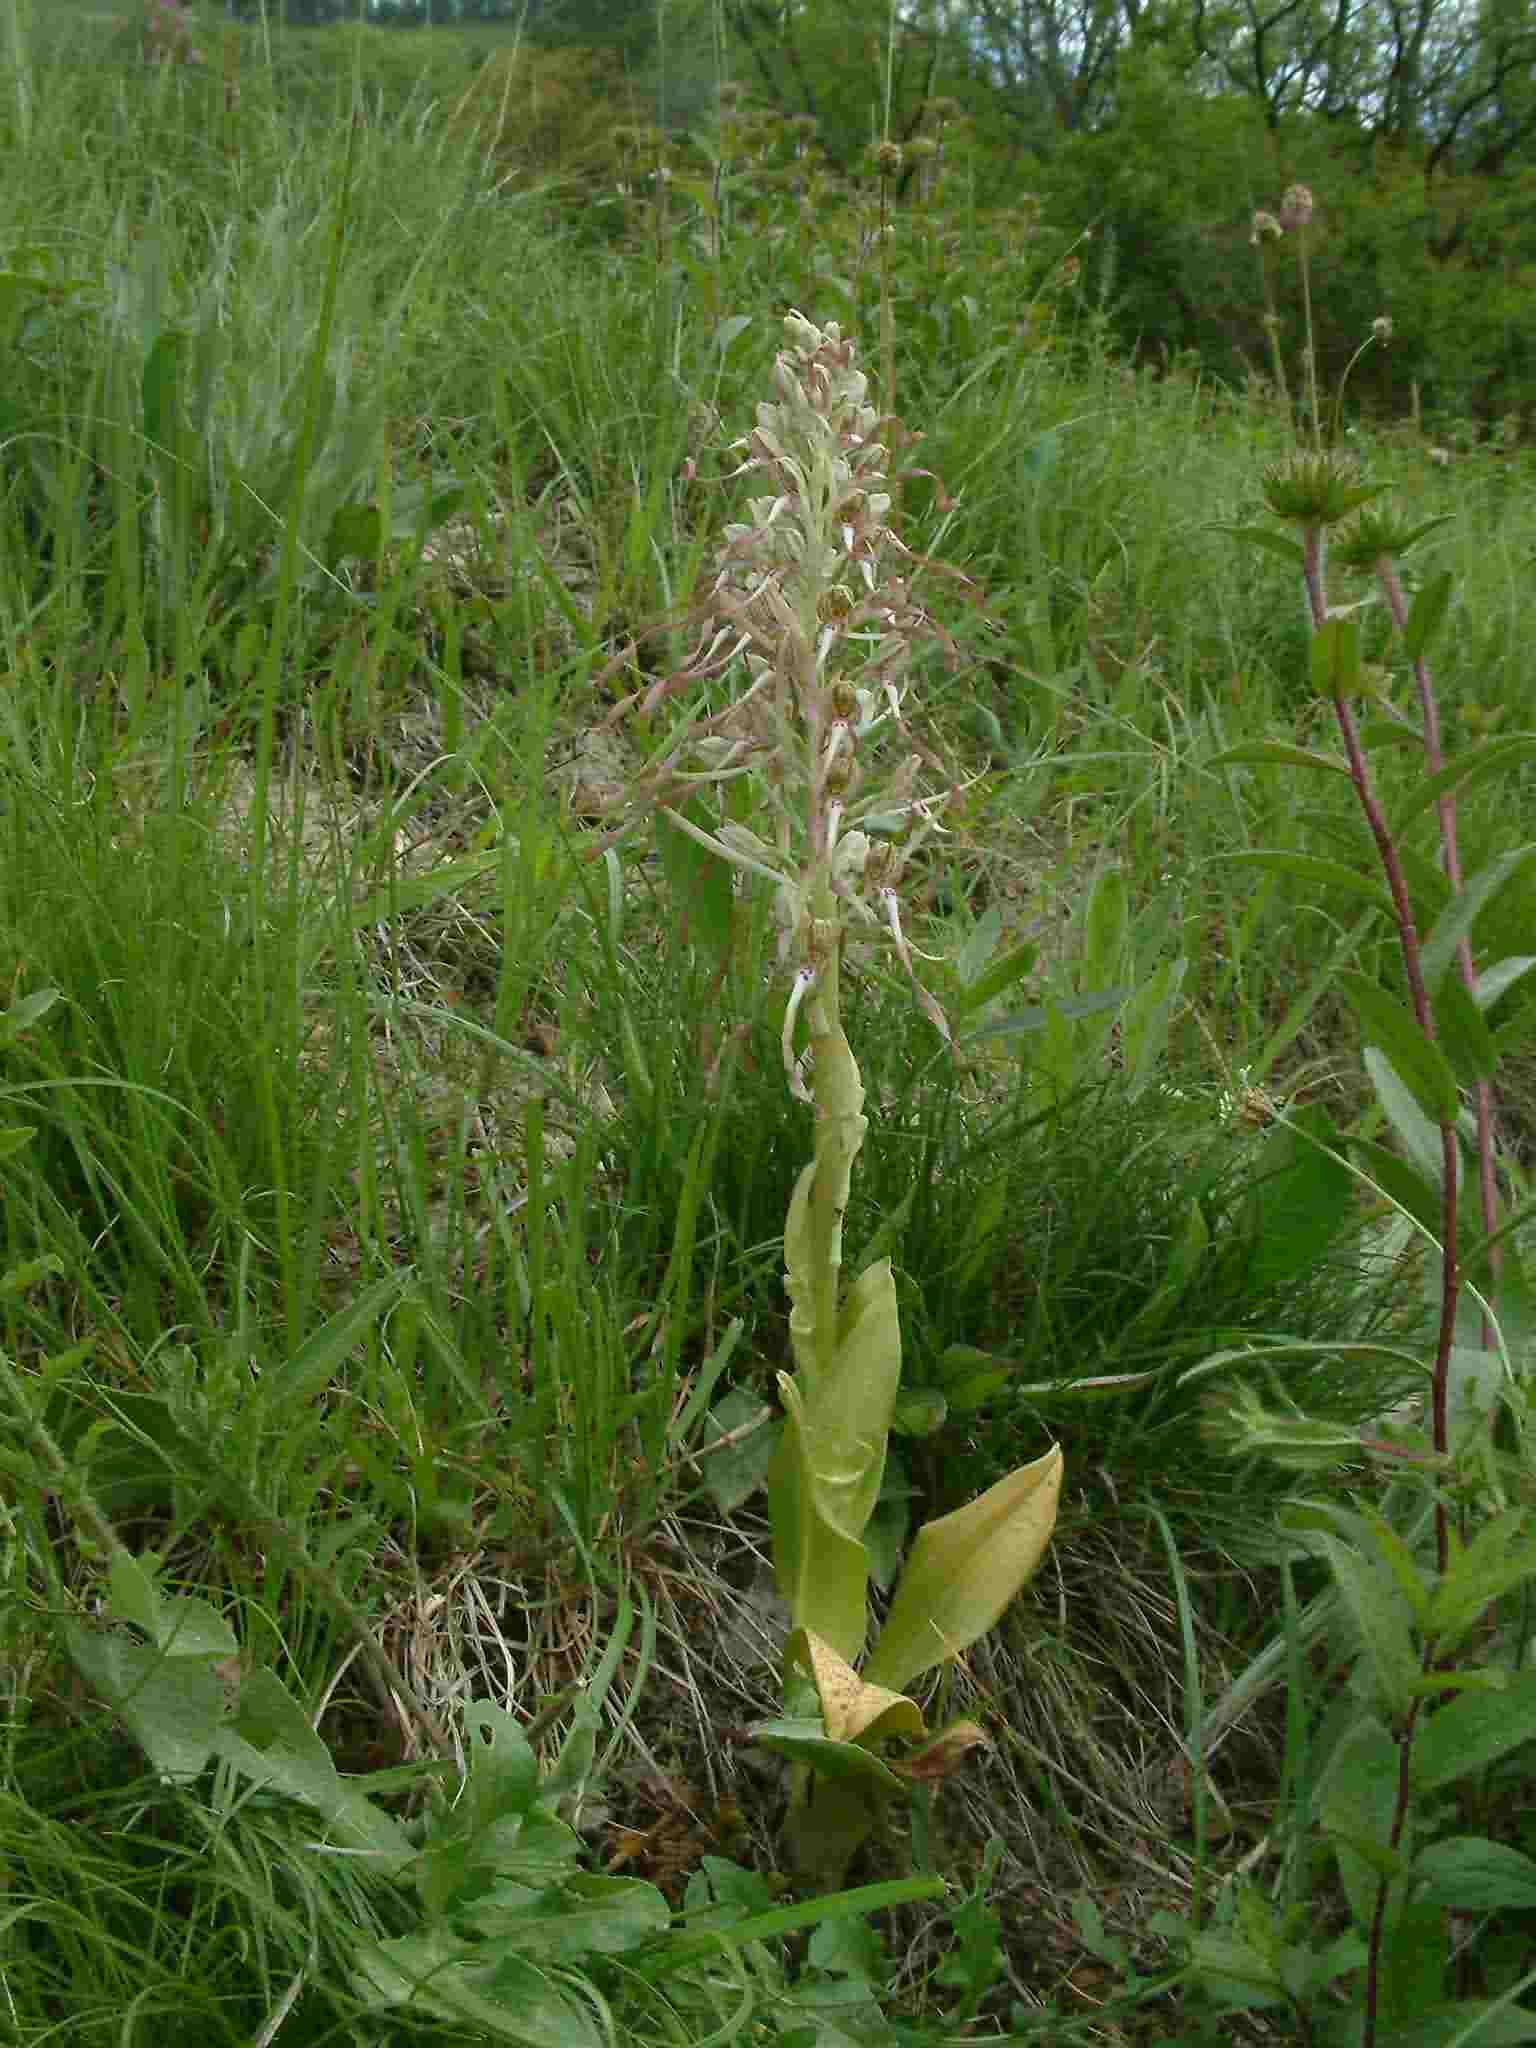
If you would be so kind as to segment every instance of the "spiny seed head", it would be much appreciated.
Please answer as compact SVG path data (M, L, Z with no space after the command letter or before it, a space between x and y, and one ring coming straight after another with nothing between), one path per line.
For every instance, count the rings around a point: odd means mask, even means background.
M883 178L893 177L901 171L903 160L902 145L888 138L875 145L871 152L871 159L878 174Z
M1299 455L1265 469L1261 485L1267 506L1277 516L1307 528L1335 525L1379 493L1383 487L1365 484L1359 466L1352 459L1330 452L1314 455Z
M1448 515L1414 522L1389 501L1364 505L1334 536L1333 559L1341 566L1370 574L1384 558L1399 559L1437 526L1447 523Z

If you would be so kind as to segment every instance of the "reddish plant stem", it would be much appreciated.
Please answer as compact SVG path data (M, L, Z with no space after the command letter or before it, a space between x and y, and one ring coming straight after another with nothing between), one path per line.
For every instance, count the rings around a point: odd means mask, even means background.
M1493 1137L1493 1089L1486 1077L1475 1084L1478 1142L1479 1187L1483 1232L1489 1236L1498 1228L1499 1212ZM1444 758L1437 698L1429 666L1421 654L1414 657L1412 665L1421 708L1426 766L1433 776L1444 768ZM1447 789L1437 800L1444 871L1453 894L1459 895L1463 885L1458 839L1455 791ZM1405 634L1410 610L1392 558L1383 555L1374 566L1398 633ZM1469 933L1459 941L1456 954L1460 977L1469 994L1476 995L1477 976ZM1483 1349L1493 1349L1496 1335L1486 1311L1482 1319ZM1488 1256L1496 1287L1502 1270L1502 1248L1496 1246Z
M1418 1025L1430 1042L1436 1038L1433 1010L1423 974L1421 947L1401 858L1371 777L1353 707L1341 692L1332 699L1352 781L1374 841L1393 902L1411 1004ZM1448 1456L1448 1394L1449 1368L1461 1277L1456 1255L1457 1191L1459 1156L1454 1120L1441 1123L1443 1191L1441 1314L1432 1385L1432 1435L1436 1453ZM1326 594L1325 531L1315 524L1304 531L1303 564L1308 600L1315 629L1321 629L1331 616ZM1449 1523L1444 1503L1437 1500L1435 1517L1438 1564L1443 1573L1449 1562Z

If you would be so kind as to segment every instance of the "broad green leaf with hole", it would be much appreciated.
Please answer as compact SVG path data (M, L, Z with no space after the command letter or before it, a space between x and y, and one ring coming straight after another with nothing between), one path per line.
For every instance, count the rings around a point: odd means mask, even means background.
M863 1674L868 1682L899 1692L914 1678L968 1647L991 1629L1037 1567L1054 1529L1063 1470L1061 1450L1054 1446L1039 1459L1009 1475L966 1506L919 1529L881 1636Z

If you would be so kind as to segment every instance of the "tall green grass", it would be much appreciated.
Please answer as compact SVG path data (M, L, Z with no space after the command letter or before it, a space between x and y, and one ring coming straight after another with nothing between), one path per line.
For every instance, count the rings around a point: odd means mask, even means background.
M381 74L378 37L243 39L236 109L209 76L146 75L121 41L54 43L10 0L10 113L0 145L0 333L15 368L0 399L0 959L9 1001L54 988L57 1005L0 1054L7 1121L32 1133L5 1161L5 1262L58 1262L3 1298L3 1340L50 1430L124 1539L224 1605L342 1749L382 1706L351 1671L361 1631L398 1645L406 1616L493 1556L526 1588L648 1569L710 1522L707 1395L763 1400L785 1351L778 1234L805 1133L783 1087L763 930L728 975L679 921L666 866L646 837L603 861L585 795L661 738L609 729L613 701L685 647L683 611L734 499L725 429L745 425L778 341L774 286L745 235L711 257L720 324L702 320L685 238L594 244L570 196L489 183L479 146L448 123L470 54L434 32L435 75ZM924 683L933 736L971 786L926 889L932 950L955 952L992 905L1009 940L1039 947L1016 1004L1079 994L1082 907L1097 873L1121 869L1144 940L1134 972L1190 963L1157 1086L1129 1100L1107 1037L1084 1050L1079 1088L1053 1096L1024 1033L958 1073L873 968L853 977L861 1062L882 1106L861 1196L890 1228L926 1411L913 1416L889 1521L974 1490L1046 1419L1076 1468L1111 1474L1062 1524L1149 1502L1195 1547L1215 1520L1259 1547L1273 1495L1198 1438L1177 1369L1238 1332L1369 1327L1392 1311L1391 1279L1362 1287L1353 1228L1281 1280L1255 1275L1251 1231L1273 1161L1232 1123L1241 1088L1296 1089L1343 1120L1358 1106L1328 976L1379 957L1352 905L1233 861L1256 846L1345 849L1348 792L1300 808L1260 771L1210 765L1244 737L1310 737L1303 627L1286 568L1223 537L1253 517L1273 416L1186 374L1129 377L1070 298L1028 339L991 289L959 355L953 325L898 321L901 405L927 434L906 499L907 539L968 576L936 594L957 653ZM340 1923L395 1932L395 1902L342 1860L311 1858L292 1807L206 1788L155 1789L62 1659L55 1623L97 1600L98 1564L16 1414L6 1418L7 1734L0 1829L30 1934L4 1979L18 2038L251 2039L306 1972L284 2039L404 2040L415 2023L359 2018L333 1936ZM1441 682L1452 717L1532 723L1522 567L1533 545L1528 502L1490 467L1429 468L1406 440L1377 451L1426 511L1455 515L1429 552L1458 576ZM1102 1761L1091 1686L1064 1636L1061 1711ZM1169 1310L1169 1281L1196 1210L1225 1247ZM1348 1420L1394 1391L1320 1374L1297 1395ZM1505 815L1479 794L1461 812L1469 866L1500 841ZM448 1717L473 1678L429 1663L428 1706ZM1221 1627L1253 1627L1230 1578L1211 1596ZM1136 1390L1107 1403L1069 1383L1126 1376ZM983 1354L984 1395L961 1398L966 1356ZM1097 1827L1063 1794L1064 1835Z

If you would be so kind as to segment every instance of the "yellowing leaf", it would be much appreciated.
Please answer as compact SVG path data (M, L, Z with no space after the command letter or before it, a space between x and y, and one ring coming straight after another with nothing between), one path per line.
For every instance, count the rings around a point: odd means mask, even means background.
M967 1506L923 1527L916 1537L889 1617L865 1672L866 1681L900 1691L916 1676L969 1646L992 1628L1038 1565L1055 1525L1063 1469L1060 1447L1054 1447L1041 1458L1007 1476Z
M796 1671L814 1678L827 1736L836 1741L855 1742L866 1736L909 1735L920 1737L926 1732L921 1711L910 1698L866 1682L832 1646L815 1634L801 1627L792 1634L786 1645L786 1684Z

